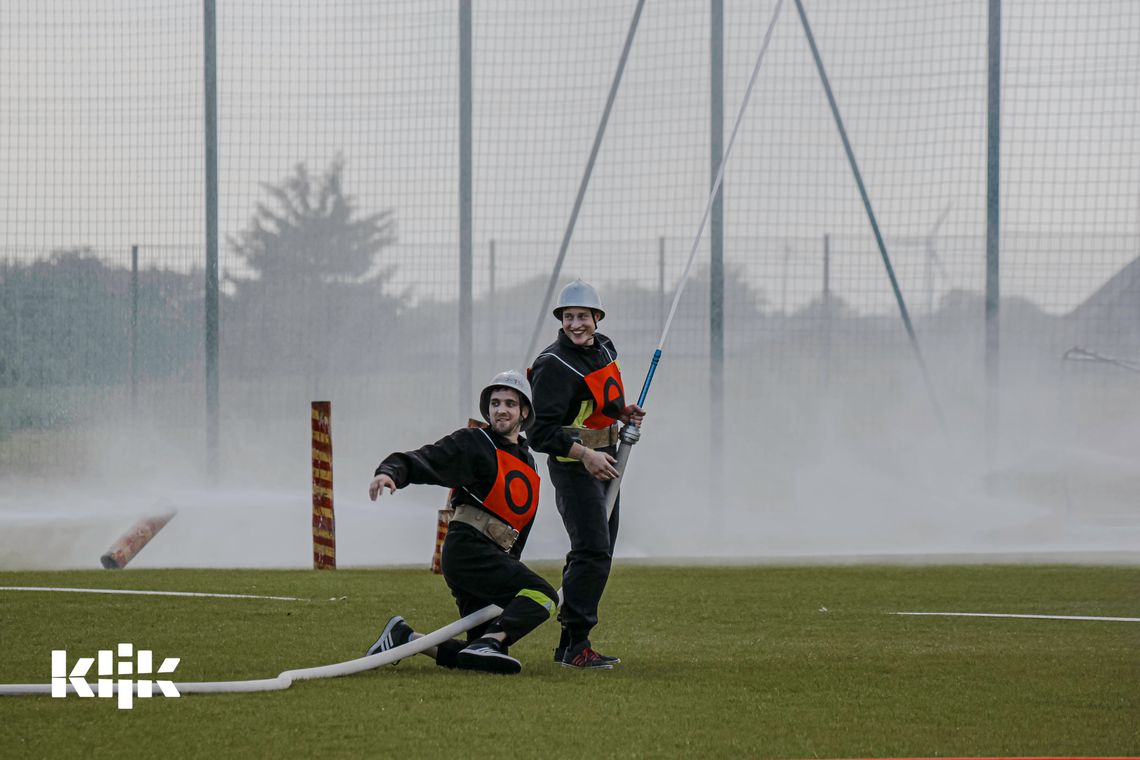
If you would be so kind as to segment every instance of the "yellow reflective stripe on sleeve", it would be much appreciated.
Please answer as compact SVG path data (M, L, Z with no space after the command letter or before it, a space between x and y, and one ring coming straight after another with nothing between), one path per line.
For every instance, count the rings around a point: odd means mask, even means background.
M544 594L538 591L530 589L521 589L516 596L527 598L535 602L547 610L548 614L552 617L557 611L557 606L556 602Z

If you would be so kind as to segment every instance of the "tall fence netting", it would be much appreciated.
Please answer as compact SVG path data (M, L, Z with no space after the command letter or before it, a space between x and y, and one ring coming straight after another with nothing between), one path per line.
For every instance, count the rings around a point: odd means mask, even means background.
M653 554L690 554L692 533L674 529L693 506L718 553L882 550L882 525L905 525L910 546L921 548L955 510L991 511L1007 496L1030 514L1069 515L1091 493L1101 519L1118 521L1137 478L1140 376L1140 7L1132 2L1004 4L1002 26L1000 419L986 419L984 376L988 30L985 3L817 0L803 4L929 372L927 392L794 3L784 2L724 179L725 399L709 399L709 244L706 232L650 398L650 418L626 486L671 519L630 507L631 544ZM254 2L219 5L217 39L221 315L221 482L232 486L305 490L308 401L333 400L338 474L355 495L384 453L433 440L459 425L459 17L456 2ZM6 5L0 25L0 161L0 482L48 481L61 472L119 483L193 482L205 464L203 16L200 2L50 2ZM473 323L476 383L504 367L519 367L567 223L636 4L598 0L555 6L507 0L473 6ZM696 2L646 3L561 276L597 283L609 310L600 328L617 342L630 392L639 386L702 217L710 186L710 6ZM730 130L776 3L724 3L724 125ZM1056 520L1043 532L951 531L959 547L1046 545L1064 532ZM724 403L726 429L710 429L710 403ZM712 478L723 482L724 503L708 503ZM714 436L726 443L723 461L713 461ZM948 422L940 430L932 395Z

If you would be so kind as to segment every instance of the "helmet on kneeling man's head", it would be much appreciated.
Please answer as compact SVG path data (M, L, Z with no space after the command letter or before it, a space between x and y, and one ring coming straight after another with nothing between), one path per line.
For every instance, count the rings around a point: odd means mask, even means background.
M521 430L525 432L530 427L534 420L534 416L531 385L523 374L514 370L507 370L496 375L486 387L481 392L479 403L479 409L485 421L490 423L489 405L492 393L499 388L504 388L516 391L519 395L528 412L521 424Z
M605 312L602 306L600 297L597 291L593 286L579 278L564 287L560 293L552 314L561 321L563 309L573 307L586 308L598 313L598 322L605 317Z

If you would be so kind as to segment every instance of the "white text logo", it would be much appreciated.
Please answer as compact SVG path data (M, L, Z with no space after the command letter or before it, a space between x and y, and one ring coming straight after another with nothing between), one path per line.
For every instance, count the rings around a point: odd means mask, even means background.
M135 685L140 699L153 697L153 687L157 686L164 697L180 697L179 691L171 680L133 679L128 676L148 676L153 673L153 654L151 650L137 650L137 657L132 659L134 649L131 643L120 643L117 647L119 661L115 662L115 650L100 650L95 658L79 658L69 673L66 650L52 650L52 665L51 692L53 698L66 698L69 682L78 696L85 698L96 696L86 678L93 664L97 662L97 697L109 698L117 691L119 709L132 709ZM157 670L158 674L172 674L180 662L180 658L165 658ZM116 690L113 675L129 677L118 679Z

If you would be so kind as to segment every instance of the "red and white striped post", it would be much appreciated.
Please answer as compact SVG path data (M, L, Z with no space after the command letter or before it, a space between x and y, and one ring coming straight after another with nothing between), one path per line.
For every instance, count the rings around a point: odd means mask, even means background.
M148 516L139 519L124 533L113 544L101 557L101 565L107 569L123 569L176 514L177 510L171 507L161 513Z
M333 503L333 483L331 425L331 401L312 401L311 408L312 461L312 517L313 563L314 569L335 569L335 525Z

